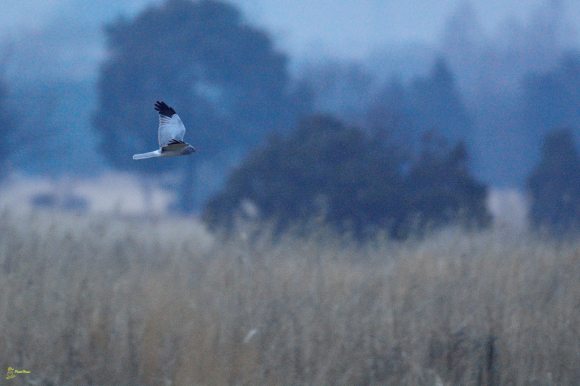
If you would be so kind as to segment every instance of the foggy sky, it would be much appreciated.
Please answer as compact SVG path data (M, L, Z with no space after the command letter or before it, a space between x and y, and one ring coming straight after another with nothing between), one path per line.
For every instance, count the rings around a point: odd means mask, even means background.
M365 59L386 47L399 47L414 43L438 45L443 37L446 21L464 0L276 0L231 0L240 6L246 18L252 23L265 28L275 37L277 46L291 56L296 63L328 57L342 59ZM121 14L130 17L161 0L103 0L96 2L87 2L83 0L5 0L0 3L0 42L15 42L23 48L19 61L34 62L34 56L45 71L65 72L74 70L73 77L90 76L103 54L103 45L100 27L103 22L112 21ZM503 32L509 25L530 23L545 2L560 3L569 24L573 31L567 39L570 45L579 46L579 40L574 31L580 30L580 2L573 0L471 0L486 35L491 36ZM59 52L67 45L67 35L70 45L81 48L77 58ZM38 46L44 44L43 35L54 44L42 48ZM18 77L13 68L8 74ZM17 69L22 69L22 65L14 65Z

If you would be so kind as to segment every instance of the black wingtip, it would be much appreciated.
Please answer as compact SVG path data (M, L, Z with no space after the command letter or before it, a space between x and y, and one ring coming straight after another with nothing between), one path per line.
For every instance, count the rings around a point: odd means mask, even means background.
M164 102L157 101L155 105L155 110L159 112L160 115L166 116L170 118L176 113L174 109L170 107Z

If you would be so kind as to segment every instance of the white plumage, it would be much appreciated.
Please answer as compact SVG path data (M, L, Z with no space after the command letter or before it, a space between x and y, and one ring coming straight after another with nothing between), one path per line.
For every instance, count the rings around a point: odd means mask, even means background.
M159 126L158 133L159 149L148 153L135 154L132 158L136 160L157 157L169 157L187 155L195 152L195 148L183 141L184 135L186 130L181 120L173 108L162 102L156 101L155 108L159 113Z

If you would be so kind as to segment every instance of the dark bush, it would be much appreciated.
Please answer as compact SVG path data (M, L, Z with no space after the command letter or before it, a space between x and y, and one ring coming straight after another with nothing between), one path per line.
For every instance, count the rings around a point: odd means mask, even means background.
M399 171L401 160L396 151L385 147L377 138L372 138L359 129L347 127L327 116L316 116L302 121L295 133L287 138L272 137L266 147L255 152L231 175L223 192L212 199L206 206L205 218L212 225L224 224L231 225L234 218L240 214L239 207L245 201L253 202L259 209L262 217L276 219L278 228L283 228L306 219L317 219L334 225L341 229L360 229L373 225L386 226L389 220L403 214L404 202L402 194L403 179Z
M415 230L439 226L452 223L459 223L468 227L485 227L491 223L491 217L485 205L487 193L487 188L470 176L467 165L468 159L467 149L464 143L460 141L454 146L450 146L435 133L430 132L423 136L423 148L420 158L413 166L406 180L406 192L408 211L415 223L403 226L400 232L408 232L411 225Z
M561 129L547 134L543 141L540 161L529 176L527 185L531 196L532 202L530 217L532 224L537 228L544 228L556 234L562 234L577 230L580 226L580 160L573 135L570 129Z
M328 116L314 116L303 120L295 132L287 138L273 137L266 146L256 151L238 168L231 174L223 191L208 202L203 217L213 227L223 226L231 230L237 218L257 216L274 222L277 230L316 223L325 223L340 232L350 232L359 237L384 228L394 237L404 237L418 226L439 225L463 219L478 225L487 225L489 217L484 205L486 188L469 177L465 166L467 155L462 143L451 149L444 148L437 152L425 151L406 177L403 172L406 160L397 148L386 143L383 135L371 135L360 129L346 126Z

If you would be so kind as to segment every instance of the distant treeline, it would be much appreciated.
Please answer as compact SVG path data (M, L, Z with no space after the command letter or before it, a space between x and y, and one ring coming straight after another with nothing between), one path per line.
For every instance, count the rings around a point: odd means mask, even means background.
M369 80L356 67L344 72L304 74L302 79L292 79L288 70L289 57L275 49L271 35L247 23L234 5L218 1L170 0L147 9L133 19L120 18L105 27L108 55L98 75L98 103L91 123L99 139L98 152L115 168L138 172L145 176L161 176L169 172L182 177L172 185L180 197L175 207L186 213L203 208L205 218L213 225L232 225L242 204L255 206L258 213L284 227L317 219L341 229L364 233L371 229L386 228L397 238L411 231L458 221L469 226L486 226L490 221L485 206L486 186L476 178L478 160L485 156L479 146L489 134L476 123L484 110L467 105L444 58L439 56L428 75L406 83L392 77L365 101L355 90L364 90ZM580 217L580 169L574 135L580 122L580 53L568 53L554 71L530 75L521 81L521 104L513 109L521 114L514 121L514 138L525 138L531 149L539 148L539 138L545 137L540 160L527 153L521 155L522 164L537 164L529 176L521 176L533 198L532 217L534 224L564 231L575 225ZM188 130L188 138L199 150L194 159L169 159L162 162L134 162L129 155L156 147L156 115L152 109L153 101L162 99L177 109ZM18 145L32 148L35 157L52 157L51 152L41 152L43 140L50 139L57 127L29 119L26 129L19 128L18 110L5 105L9 84L0 88L0 139L9 144L32 127L38 132L20 140ZM229 176L212 182L223 188L208 200L200 199L196 181L200 173L195 167L201 163L222 165ZM321 113L321 99L349 101L343 109L353 109L356 125ZM51 113L57 107L47 101L46 108ZM0 161L9 159L10 150L3 152ZM513 151L523 148L518 140Z

